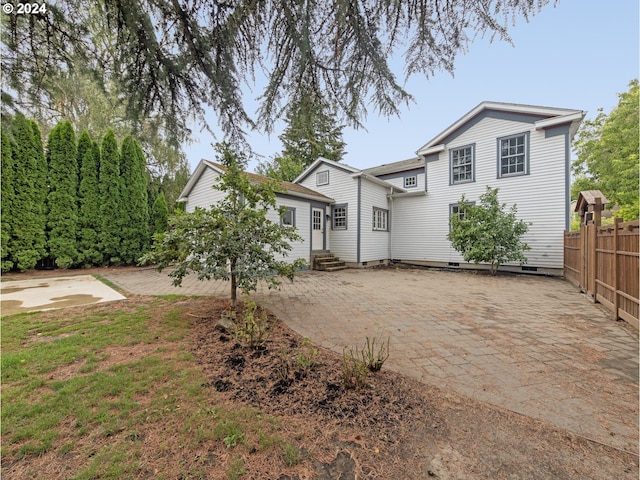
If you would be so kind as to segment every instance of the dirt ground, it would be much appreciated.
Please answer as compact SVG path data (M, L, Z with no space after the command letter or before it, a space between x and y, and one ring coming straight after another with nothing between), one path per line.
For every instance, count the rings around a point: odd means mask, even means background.
M244 457L245 479L319 479L503 479L638 479L638 456L590 441L542 421L532 419L452 392L430 383L422 383L386 370L369 374L364 388L358 389L344 387L342 356L320 347L307 345L301 337L271 315L273 330L266 348L250 349L238 344L232 335L213 328L227 305L225 301L208 298L188 299L188 314L192 321L192 336L185 340L208 378L203 387L209 390L212 403L226 405L231 408L251 407L276 418L292 432L303 455L303 460L285 472L275 469L268 453L253 451ZM168 419L166 427L144 436L144 451L156 452L156 469L170 479L176 460L172 454L165 458L159 453L166 450L167 434L173 427ZM182 458L179 462L198 462L224 454L224 445L217 450ZM298 357L309 348L317 348L312 368L302 369ZM118 353L131 361L148 353L135 347ZM32 460L52 468L51 463L71 460L48 455ZM209 466L203 465L210 478L224 478L212 459ZM121 304L102 304L101 309L120 309ZM73 471L73 466L66 465L63 471Z
M314 479L450 479L473 478L509 479L515 478L556 479L635 479L638 475L638 460L636 456L577 437L548 423L532 419L384 370L369 374L366 387L359 389L345 388L343 384L342 356L318 347L317 366L306 373L296 366L296 355L304 348L303 339L281 322L277 322L267 347L260 350L249 350L238 345L231 336L211 328L221 313L224 303L219 301L214 311L207 304L192 312L196 316L193 348L209 379L207 386L222 401L252 406L275 416L299 420L304 430L298 434L313 456ZM287 376L282 374L284 358L292 366ZM266 478L278 478L278 472L271 472Z

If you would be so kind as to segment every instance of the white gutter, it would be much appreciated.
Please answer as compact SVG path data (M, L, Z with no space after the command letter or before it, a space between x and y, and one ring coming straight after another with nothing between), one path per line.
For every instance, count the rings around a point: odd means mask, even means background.
M413 197L426 196L427 192L425 191L418 191L414 192L406 192L392 193L387 195L388 198L396 198Z
M578 111L573 113L565 115L552 117L547 119L537 121L534 125L537 130L545 129L551 127L568 123L575 121L581 121L584 117L586 113L582 111Z
M421 149L416 152L418 156L422 156L422 157L436 153L437 153L441 152L445 150L445 145L443 144L438 144L440 145L430 146L431 147Z
M286 190L284 191L276 191L276 195L279 193L306 199L319 201L319 202L331 204L335 203L335 200L328 197L320 197L291 190Z
M387 182L369 174L363 172L359 172L352 175L352 178L362 177L372 182L377 184L389 188L390 186L392 190L396 190L400 192L404 192L407 191L399 187L394 186L388 182Z

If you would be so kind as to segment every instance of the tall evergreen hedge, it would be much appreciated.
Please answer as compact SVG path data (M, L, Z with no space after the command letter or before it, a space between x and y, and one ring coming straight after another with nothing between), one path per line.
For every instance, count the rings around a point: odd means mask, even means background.
M3 128L1 132L1 181L0 185L1 191L0 216L1 268L2 272L10 271L13 267L14 263L10 256L12 249L12 231L13 205L15 201L15 195L14 184L15 180L11 141L9 133Z
M122 194L121 215L123 238L121 252L123 262L129 264L134 263L143 254L147 251L149 244L149 217L147 193L147 180L144 155L139 145L131 136L127 136L122 143L121 152L121 176Z
M68 268L76 264L78 260L77 239L77 231L78 217L77 213L78 203L77 193L78 187L78 171L76 138L72 124L67 121L58 124L50 133L47 144L47 159L49 175L49 192L47 200L48 210L47 222L49 254L57 266L63 268Z
M80 171L78 194L78 265L85 267L100 265L103 260L100 238L101 219L100 214L99 176L100 154L100 148L96 142L91 140L86 131L81 134L78 143L78 163Z
M100 236L104 264L120 264L124 261L121 254L122 240L122 224L121 217L123 213L124 206L121 199L123 189L120 174L120 156L114 132L110 130L104 137L102 141L99 175L99 187L101 227Z
M161 192L156 198L153 205L151 214L151 218L152 234L163 233L167 230L168 224L168 206L163 192Z
M43 258L47 255L45 231L46 227L46 208L45 201L48 190L46 174L46 163L39 129L35 123L27 119L21 114L17 114L13 120L11 128L14 141L12 150L15 196L11 208L11 231L9 256L15 268L22 271L32 268Z

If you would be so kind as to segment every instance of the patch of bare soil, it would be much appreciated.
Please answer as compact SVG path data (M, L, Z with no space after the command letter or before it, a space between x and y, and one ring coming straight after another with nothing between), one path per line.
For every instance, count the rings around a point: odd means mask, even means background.
M638 457L585 439L545 423L384 370L369 374L366 387L360 389L346 388L343 384L342 356L319 347L315 368L306 371L300 367L296 357L306 350L302 338L282 323L271 317L274 327L270 340L264 348L253 350L238 344L232 335L212 328L220 317L224 306L221 301L213 311L210 304L191 313L198 319L194 322L194 350L208 378L207 386L217 400L233 405L248 405L268 414L289 420L297 426L301 447L310 453L315 479L456 479L460 478L611 479L636 479L638 475ZM270 459L253 456L246 471L268 471ZM249 472L248 478L300 478L291 476L279 477L280 472L272 471L266 476L252 476Z

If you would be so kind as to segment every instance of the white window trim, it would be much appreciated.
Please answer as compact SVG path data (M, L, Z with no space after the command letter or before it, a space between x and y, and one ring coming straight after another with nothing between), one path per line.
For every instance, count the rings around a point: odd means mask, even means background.
M372 228L373 231L380 231L389 232L389 210L377 207L373 207Z
M319 186L324 185L328 185L329 183L329 170L325 170L316 173L316 185ZM325 179L326 176L326 181Z
M294 207L285 207L285 211L284 213L280 218L280 225L282 226L294 228L296 227L296 208ZM290 212L291 212L291 217L292 223L287 225L284 221L285 217L285 215Z
M404 177L403 186L405 188L413 188L417 187L418 183L417 179L417 175L412 175ZM413 184L408 184L408 180L413 180Z

